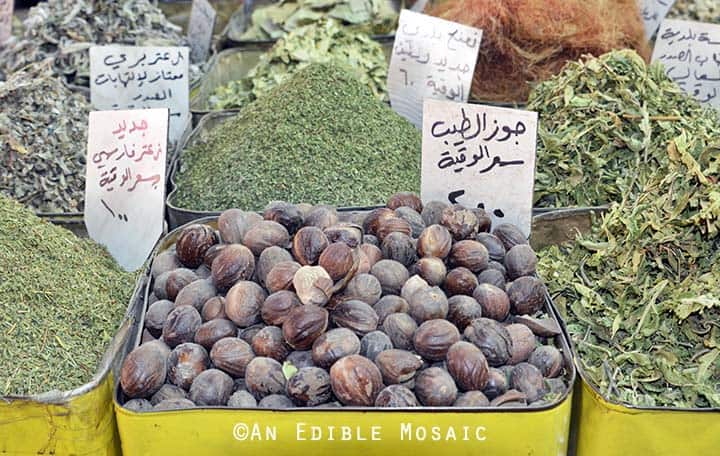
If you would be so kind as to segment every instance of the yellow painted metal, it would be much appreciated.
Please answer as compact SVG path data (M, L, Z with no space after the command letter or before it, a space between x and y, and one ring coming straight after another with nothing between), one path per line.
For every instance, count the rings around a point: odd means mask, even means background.
M720 410L695 411L664 409L646 409L632 408L608 402L579 375L579 391L577 456L616 456L639 455L666 456L693 455L713 455L720 454Z

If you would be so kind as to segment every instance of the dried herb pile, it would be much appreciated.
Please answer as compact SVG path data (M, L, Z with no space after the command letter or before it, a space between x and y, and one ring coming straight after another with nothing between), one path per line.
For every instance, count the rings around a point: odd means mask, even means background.
M717 137L720 130L717 112L701 106L666 76L662 67L655 65L647 66L641 57L632 51L623 50L571 63L557 76L537 86L530 95L528 109L538 111L540 115L534 205L542 207L585 206L603 205L636 195L648 177L667 162L667 149L672 140L682 134L702 142L707 142Z
M0 344L0 396L37 394L53 390L67 390L78 387L90 380L105 350L123 318L134 285L134 276L123 271L103 248L89 240L80 239L70 232L40 219L27 209L10 199L0 195L0 334L6 343Z
M213 109L228 109L241 107L268 92L272 88L286 80L297 71L313 63L324 63L331 62L345 66L373 91L375 96L382 100L386 99L387 62L382 46L365 34L354 32L344 27L336 20L323 20L317 23L295 29L273 46L271 50L261 56L259 63L248 73L247 77L218 88L210 99L210 103Z
M716 0L676 0L668 14L668 18L699 21L713 23L720 23L720 3Z
M316 64L299 71L286 81L240 111L239 115L212 130L205 142L184 151L178 172L174 175L177 191L168 201L176 206L198 210L222 210L231 206L249 210L262 208L264 202L275 200L343 205L364 205L382 203L387 195L401 189L419 190L421 138L416 129L375 97L368 87L342 68L331 64Z
M83 95L73 93L57 78L44 69L37 67L31 70L14 73L7 82L0 82L0 192L15 199L39 212L79 212L83 210L84 197L87 121L90 105Z

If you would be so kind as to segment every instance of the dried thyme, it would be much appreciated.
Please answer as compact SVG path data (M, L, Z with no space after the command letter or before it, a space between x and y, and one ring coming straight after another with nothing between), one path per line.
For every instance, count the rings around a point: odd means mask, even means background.
M341 67L328 64L318 64L309 66L246 107L235 117L213 130L206 141L183 152L179 171L174 177L178 191L169 202L180 207L198 210L220 210L231 207L257 209L274 200L342 205L361 205L382 203L387 195L400 190L417 191L419 187L420 135L414 127L373 96L369 88Z
M0 396L37 394L53 390L67 390L81 386L92 377L105 350L123 318L134 286L134 276L123 271L103 248L91 241L80 239L65 229L43 221L17 203L0 195L0 340L4 341L0 346Z

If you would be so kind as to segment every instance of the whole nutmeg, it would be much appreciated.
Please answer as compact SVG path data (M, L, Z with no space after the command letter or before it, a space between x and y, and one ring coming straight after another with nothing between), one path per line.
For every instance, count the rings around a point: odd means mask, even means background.
M376 399L375 404L376 407L396 408L407 407L418 407L419 405L417 399L412 391L406 387L401 385L390 385L380 391Z
M267 295L263 288L254 282L242 280L236 283L228 292L226 296L226 303L225 312L228 318L240 328L246 328L260 321L260 309L265 300Z
M285 290L281 290L270 295L266 298L261 307L260 312L262 320L269 325L276 325L281 326L285 321L293 308L303 305L295 293Z
M418 275L414 275L409 278L403 286L400 293L401 297L407 301L418 291L423 290L430 289L430 285L423 279Z
M265 397L261 399L258 403L258 408L263 409L271 409L275 410L293 408L294 406L292 400L283 394L274 394Z
M175 306L179 307L185 305L194 306L199 312L205 303L205 302L216 295L217 291L211 280L201 279L190 283L181 289L175 300Z
M373 307L378 316L378 324L382 325L387 316L393 313L407 313L409 310L409 306L406 300L397 295L386 295L379 300Z
M145 316L145 328L155 337L160 337L165 322L169 313L173 310L175 306L173 302L168 300L159 300L149 306Z
M302 212L295 205L284 202L276 202L271 204L264 210L263 215L264 219L276 222L284 226L291 235L296 232L303 226L304 220Z
M528 244L528 241L525 235L515 226L511 224L504 223L499 225L493 230L492 234L498 238L502 243L506 251L508 251L517 245Z
M544 284L540 279L530 276L525 276L514 280L508 289L507 293L513 313L520 315L530 315L535 313L542 309L545 303L545 299L546 289Z
M385 207L370 211L365 218L362 224L362 227L365 233L377 236L377 232L381 222L388 218L394 217L395 215L393 210Z
M536 273L537 257L532 248L526 244L521 244L510 249L506 254L504 264L506 268L509 278L513 280L519 277L532 275Z
M489 366L501 366L506 364L510 359L512 352L512 339L506 328L496 321L488 318L480 318L472 321L470 325L465 329L464 334L465 338L480 348L487 360Z
M506 393L508 389L508 379L505 373L499 369L491 367L488 372L488 376L485 388L483 389L483 393L491 400Z
M505 327L511 337L512 343L511 357L508 363L514 365L528 360L528 359L536 347L536 340L535 336L529 328L523 324L515 323Z
M268 276L271 270L278 264L286 262L294 262L292 255L284 248L277 246L272 246L265 249L260 255L256 263L256 276L261 285L267 285Z
M489 254L485 246L478 241L470 240L464 240L458 242L453 245L448 259L451 265L457 267L464 267L477 274L487 268L489 261Z
M156 343L148 343L135 348L126 358L123 363L120 376L120 383L123 391L128 398L149 398L159 390L165 382L167 367L167 357L164 350L160 349Z
M526 406L528 402L527 399L528 399L526 394L522 392L515 389L509 389L507 392L500 396L499 396L492 400L490 405L493 407L519 407Z
M367 261L366 269L359 269L357 273L368 273L372 267L379 261L383 259L382 252L379 247L369 244L363 244L359 246L360 252L364 257Z
M255 259L251 251L241 244L230 244L220 252L213 262L211 269L213 282L218 289L223 291L227 290L239 281L251 279L255 270Z
M160 275L183 267L175 252L171 250L167 250L158 254L153 260L151 270L151 276L156 280Z
M564 362L562 354L556 347L549 345L544 345L536 348L529 358L528 362L538 368L544 377L551 378L558 377L562 372L564 366Z
M275 265L266 276L265 283L266 288L271 294L282 290L290 290L294 289L293 280L296 273L301 267L301 265L294 261L284 261Z
M427 226L440 223L443 211L450 205L442 201L433 200L425 204L421 212L421 216L424 222Z
M344 243L340 242L336 242L326 247L319 256L318 263L329 275L333 281L337 281L345 277L351 270L355 261L353 254L353 250Z
M328 239L324 232L319 228L315 227L304 227L299 230L293 238L292 247L292 252L295 259L302 265L316 265L321 254L329 245Z
M274 326L266 326L256 333L253 337L251 343L251 347L254 353L258 356L271 358L281 362L285 360L289 353L292 351L290 347L285 341L280 327Z
M211 279L211 271L210 267L204 264L194 270L199 279Z
M395 349L391 349L382 352L377 355L375 362L381 372L383 380L386 385L404 383L412 379L415 375L418 369L422 368L423 362L420 357L406 350Z
M417 328L417 324L411 316L405 313L395 313L387 316L383 323L383 329L390 339L394 347L400 349L409 350L413 349L413 337Z
M490 401L488 399L485 394L480 391L469 391L461 395L460 394L453 405L455 407L472 407L476 408L481 407L486 407L490 405Z
M483 245L486 249L489 255L489 259L494 261L503 262L505 257L506 251L504 246L502 242L499 238L492 234L483 232L481 232L476 236L476 240Z
M358 274L349 281L345 289L344 294L347 299L353 299L362 301L372 306L373 305L378 302L382 294L382 286L378 279L374 275L368 274Z
M329 243L342 242L346 244L351 248L356 248L362 243L363 233L361 227L357 225L348 223L340 223L324 229L323 232L327 236Z
M467 239L474 239L478 232L479 226L479 222L476 216L472 211L460 206L452 206L443 210L441 217L440 224L446 227L455 241L461 241Z
M484 317L499 321L506 320L510 310L510 301L508 295L501 289L493 285L484 283L477 286L473 293L473 297L480 305L482 309L482 313Z
M375 234L377 236L381 243L392 233L401 233L410 236L412 232L412 229L409 223L405 220L399 217L393 216L385 218L379 222L379 225Z
M244 377L247 366L251 360L256 357L250 346L246 341L235 337L229 337L217 341L213 346L210 352L210 357L215 367L220 369L235 377Z
M262 323L257 324L253 325L246 328L242 328L238 330L238 334L237 337L243 340L249 344L252 344L252 339L259 331L263 329L266 325Z
M283 225L273 221L264 220L256 224L245 233L242 244L249 248L254 255L259 255L267 248L273 246L278 246L284 248L288 246L290 238L288 231Z
M330 372L331 386L334 393L340 402L346 405L355 406L372 406L375 402L377 396L383 387L381 374L378 368L372 361L359 355L350 355L339 360L331 367Z
M468 269L464 267L458 267L451 270L447 275L443 287L449 296L462 295L472 295L478 284L477 277Z
M230 209L221 213L218 219L218 230L224 243L229 244L238 244L242 242L247 231L255 225L263 220L259 214L252 212L247 212L237 209Z
M303 406L314 407L329 401L332 395L330 376L326 370L316 367L305 367L300 369L287 381L286 390L288 396L298 405Z
M227 402L227 406L233 408L257 408L257 401L248 391L244 390L239 390L232 394Z
M420 257L434 257L444 259L448 256L451 250L453 240L452 236L446 227L437 224L429 226L423 230L417 241L417 252Z
M381 289L384 294L399 294L404 284L408 281L409 275L407 268L401 263L397 261L389 259L385 259L377 262L372 268L370 273L377 278L381 286Z
M181 268L160 275L155 281L153 291L159 299L166 299L174 301L181 290L186 286L199 279L195 272L185 268Z
M216 296L211 298L206 301L202 308L201 314L202 320L206 322L216 319L227 319L227 317L224 310L225 306L225 298L220 296Z
M236 336L237 332L237 328L234 323L226 319L215 319L202 324L196 331L194 341L198 344L209 350L210 350L215 343L221 339L228 337Z
M245 373L245 380L248 391L253 394L256 398L261 398L273 394L282 394L285 390L286 380L280 363L272 358L264 357L256 357L248 363Z
M176 248L176 254L181 263L188 268L196 268L203 264L205 253L211 246L218 243L218 239L214 230L210 226L199 224L194 224L185 228L179 235L175 244Z
M328 273L321 266L302 266L295 274L293 278L293 285L296 291L297 296L303 304L308 305L324 306L330 299L334 284Z
M305 351L294 351L290 353L286 359L286 363L287 362L298 369L302 369L304 367L315 367L312 357L312 353L309 349Z
M312 358L315 365L327 369L339 359L343 357L359 353L361 345L360 341L356 335L351 330L344 328L336 328L323 334L315 340L312 346Z
M365 302L358 300L349 300L338 304L332 312L331 316L334 323L340 327L349 329L360 336L362 336L376 329L378 324L379 319L373 308Z
M200 271L201 268L208 268L208 272L212 265L212 263L222 250L223 250L230 244L215 244L209 248L206 252L204 257L203 264L195 271Z
M482 316L482 309L478 302L473 297L462 295L457 295L448 299L448 314L447 319L457 327L462 332L473 320Z
M226 405L233 391L233 379L225 373L217 369L208 369L199 374L195 379L192 384L189 391L192 402L199 406L213 406Z
M360 342L360 350L359 354L373 361L380 352L391 349L393 348L393 344L388 335L381 331L373 331L363 336Z
M394 212L395 216L404 219L410 225L411 229L411 238L417 238L422 232L426 226L420 214L420 213L409 207L404 206L397 208Z
M431 367L422 371L417 375L415 383L415 393L420 402L426 406L451 406L455 401L457 397L457 388L454 381L448 372L441 368L437 367Z
M153 407L152 411L159 411L180 410L194 408L195 404L189 399L183 398L175 398L173 399L167 399L162 401Z
M494 286L504 291L506 283L505 275L500 271L496 269L491 269L489 268L477 275L479 285L480 284L489 284Z
M413 269L416 274L417 274L426 281L429 286L438 286L442 284L446 278L447 270L444 261L436 257L424 257L417 261Z
M168 357L167 366L167 379L170 383L183 389L188 390L196 377L202 372L209 368L210 362L207 350L203 347L194 343L186 343L176 346Z
M410 208L414 210L418 213L422 211L423 207L421 199L416 194L409 192L398 192L390 197L387 202L387 207L390 209L395 210L401 207L405 206Z
M507 272L503 264L500 263L496 261L490 261L488 265L488 269L494 269L502 273L504 278L507 276Z
M452 345L448 351L446 359L448 371L455 381L461 391L480 391L485 388L487 382L489 366L485 357L480 349L471 343L460 341Z
M296 307L291 310L282 328L284 337L287 343L296 350L305 350L309 349L317 338L324 333L328 325L328 311L321 307L312 305L303 305L305 306Z
M182 306L174 309L169 313L163 327L162 335L163 339L168 346L173 348L180 344L193 341L195 333L202 323L201 316L195 308L190 306Z
M143 412L148 411L153 409L152 403L146 399L131 399L123 404L123 407L129 410L136 412Z
M558 323L553 319L548 317L536 318L526 315L521 315L513 317L513 322L517 323L521 323L525 325L536 335L542 337L553 337L562 333L561 329Z
M366 233L363 237L363 241L362 239L363 244L369 244L377 247L378 245L379 247L380 243L377 237L373 235L367 234Z
M510 384L511 388L515 389L525 394L529 403L532 403L542 398L546 393L543 376L538 368L531 364L522 362L514 367L510 376Z
M415 246L410 236L399 232L394 232L387 235L382 242L381 247L382 255L389 260L394 260L405 266L410 266L415 262L416 256Z
M324 230L324 229L337 224L338 222L338 216L337 212L334 208L327 206L317 206L311 210L309 214L305 218L305 226L313 226Z
M448 309L448 302L445 293L438 287L430 287L432 288L422 289L416 292L407 300L410 308L410 315L419 323L434 319L443 319L447 317Z
M449 349L452 345L459 341L461 337L459 331L453 324L446 320L440 319L426 321L421 324L416 331L413 338L414 347L418 354L431 361L439 361L445 359Z

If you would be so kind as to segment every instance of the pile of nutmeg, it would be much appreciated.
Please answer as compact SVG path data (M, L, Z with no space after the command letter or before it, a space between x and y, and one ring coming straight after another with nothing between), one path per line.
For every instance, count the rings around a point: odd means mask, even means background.
M132 410L164 410L204 406L280 408L350 406L407 407L422 406L471 407L545 405L567 390L565 359L555 342L561 328L547 310L545 285L535 274L537 258L520 229L505 223L491 229L491 219L480 209L468 209L435 201L424 205L416 195L400 192L389 199L387 206L341 220L342 213L328 207L273 203L261 214L232 209L220 214L215 228L204 224L191 224L180 231L172 248L157 255L152 266L153 292L148 298L142 342L123 362L120 381L123 405Z

